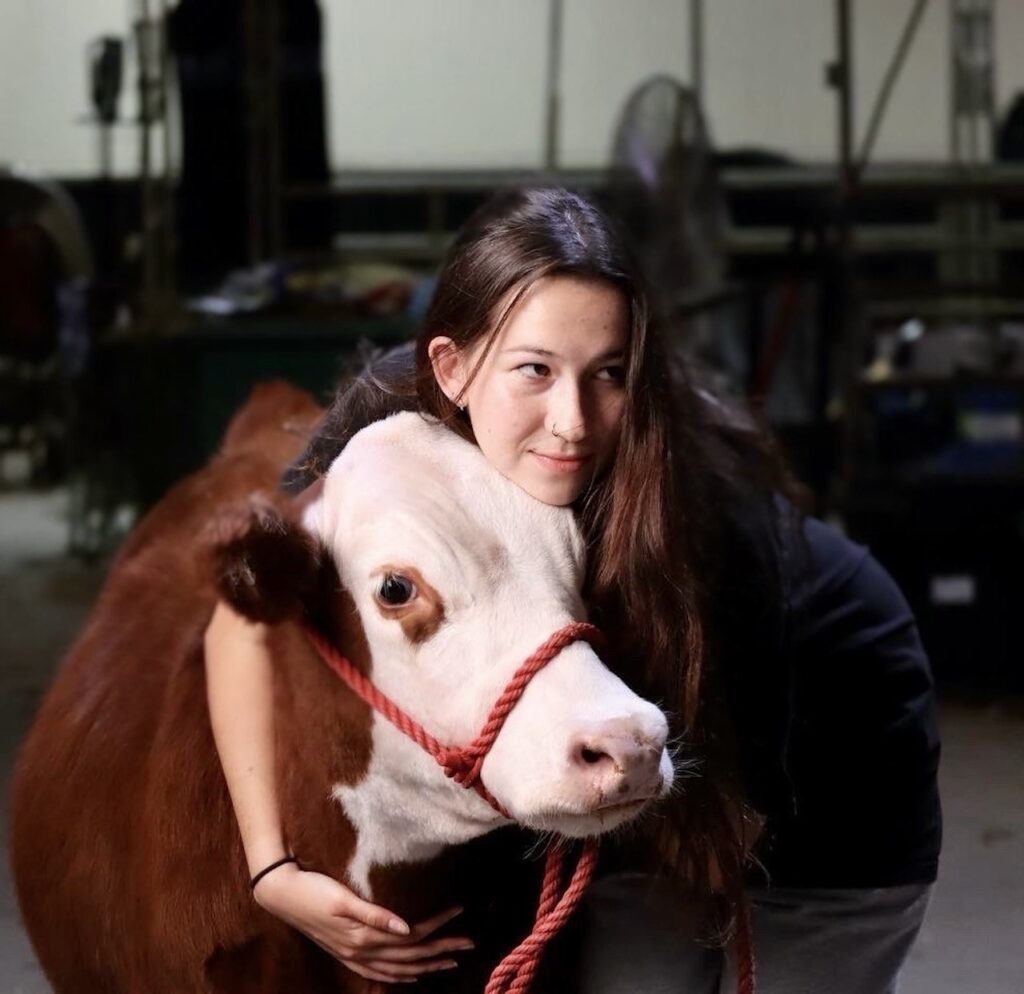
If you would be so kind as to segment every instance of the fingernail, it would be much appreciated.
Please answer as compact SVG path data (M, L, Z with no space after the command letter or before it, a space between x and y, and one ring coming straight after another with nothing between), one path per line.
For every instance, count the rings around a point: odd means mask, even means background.
M410 929L408 925L402 921L396 918L391 918L388 923L388 928L391 933L405 936L410 934Z
M441 969L454 969L460 965L455 961L446 961L441 965Z
M452 910L450 917L453 918L463 913L465 909L461 905Z
M458 950L472 950L476 948L475 944L471 941L466 941L465 943L461 943L455 947Z

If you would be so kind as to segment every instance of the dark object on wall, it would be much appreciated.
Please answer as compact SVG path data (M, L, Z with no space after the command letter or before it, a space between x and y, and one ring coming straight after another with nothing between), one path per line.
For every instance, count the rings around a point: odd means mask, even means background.
M120 39L113 37L101 37L90 47L90 82L91 100L99 121L105 124L113 124L117 118L117 106L121 91L123 74L123 44Z
M328 177L321 56L321 18L317 0L183 0L169 17L169 38L178 73L183 125L183 159L179 206L181 277L185 285L194 288L214 283L230 269L263 260L253 257L250 220L280 206L266 202L288 184L325 183ZM297 204L284 211L285 239L289 245L313 248L324 245L330 234L328 216L317 206ZM264 148L255 146L262 129L254 129L254 121L267 121L267 103L277 104L271 125L276 124L276 162L266 163ZM276 25L274 36L266 40L275 57L253 64L253 50L259 46L252 36L255 22L261 26ZM274 191L252 181L254 166L278 171L281 180ZM277 86L266 76L276 72Z

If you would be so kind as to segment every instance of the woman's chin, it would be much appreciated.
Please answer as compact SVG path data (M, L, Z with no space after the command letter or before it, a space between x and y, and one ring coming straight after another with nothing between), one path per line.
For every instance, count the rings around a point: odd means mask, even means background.
M547 480L532 479L526 480L513 479L526 493L545 504L558 507L563 507L571 505L583 491L584 487L572 481L563 479Z

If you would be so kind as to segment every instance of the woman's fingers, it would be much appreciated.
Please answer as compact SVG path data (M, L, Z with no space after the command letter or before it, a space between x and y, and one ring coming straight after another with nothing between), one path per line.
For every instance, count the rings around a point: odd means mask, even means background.
M344 958L339 951L331 946L330 942L309 933L309 938L318 946L328 954L339 961L348 969L367 979L386 982L391 982L391 978L386 974L373 969L364 964L358 963L349 958Z
M401 964L383 960L376 960L362 961L358 965L362 967L366 967L382 975L389 975L401 980L414 979L424 974L457 968L459 964L455 960L442 959L430 961L423 961L407 964Z
M394 977L388 974L370 968L364 965L349 961L344 964L351 971L367 979L387 983L415 983L417 977Z
M387 909L375 905L360 898L350 891L338 911L338 916L356 920L371 929L384 933L392 940L396 936L409 936L413 930L404 920Z
M458 906L446 910L412 927L410 934L410 939L415 942L427 937L463 912L463 908Z
M261 906L306 934L329 954L357 974L369 980L387 983L412 982L420 975L454 968L457 964L451 955L456 951L472 948L472 943L464 937L428 938L461 912L462 908L450 908L412 927L391 911L365 900L340 883L324 875L291 867L285 867L261 881L258 897Z
M444 955L474 949L474 944L465 937L452 937L409 946L387 946L365 949L358 955L362 962L376 960L394 963L408 963L425 960Z
M408 935L400 936L390 931L386 932L371 926L356 922L354 910L344 907L336 913L341 923L352 922L355 927L343 924L336 936L337 943L349 946L354 950L367 954L377 954L385 950L389 953L398 949L415 949L420 947L423 939L428 937L461 913L463 909L458 907L446 910L413 927ZM424 953L414 954L403 959L421 958ZM457 940L449 940L461 943L468 941L463 937ZM460 948L457 944L446 948ZM396 917L385 911L386 916Z

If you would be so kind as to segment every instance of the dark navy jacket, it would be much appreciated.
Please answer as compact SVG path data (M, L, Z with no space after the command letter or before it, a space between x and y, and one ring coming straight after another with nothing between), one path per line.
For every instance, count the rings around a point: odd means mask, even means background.
M819 887L875 887L935 881L941 838L941 814L937 784L939 745L933 685L929 665L911 611L895 582L867 550L815 518L799 518L780 500L774 520L745 513L736 538L752 550L754 569L764 570L765 590L778 593L758 600L755 585L719 610L734 618L724 657L726 684L736 722L742 770L752 801L768 818L759 854L771 881L777 885ZM716 595L728 601L728 589Z

